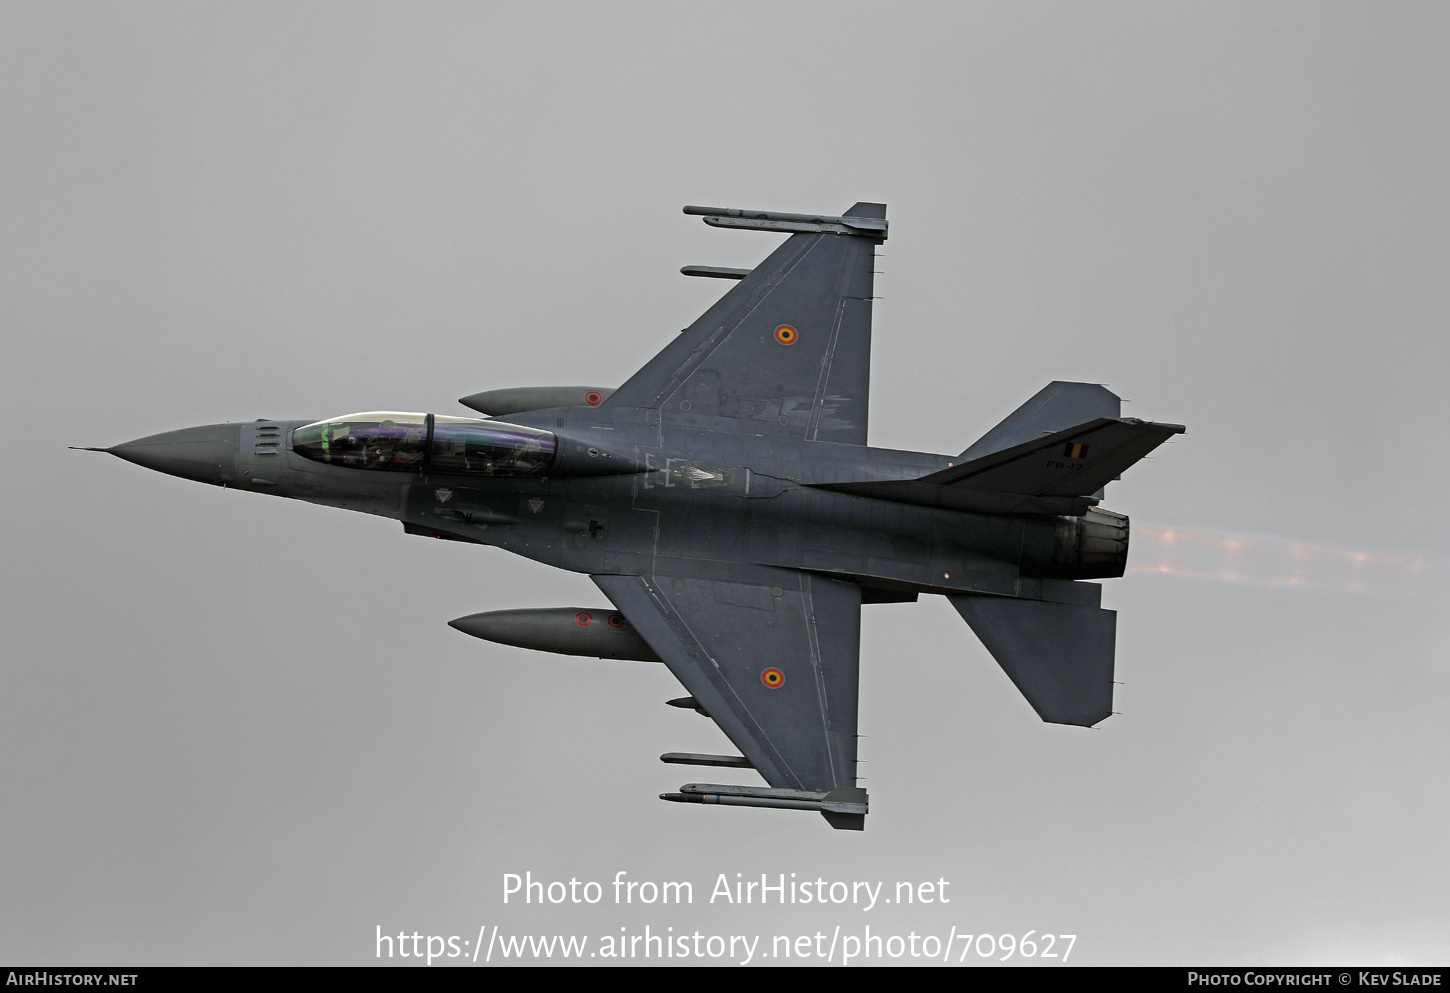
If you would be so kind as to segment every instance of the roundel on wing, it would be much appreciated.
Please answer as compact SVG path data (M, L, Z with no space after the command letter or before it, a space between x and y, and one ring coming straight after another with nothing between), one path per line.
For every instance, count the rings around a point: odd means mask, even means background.
M578 612L575 616L576 623L580 626L588 626L592 621L592 615L587 612Z
M787 324L782 324L775 329L774 334L776 340L780 343L786 345L794 344L798 340L799 334L796 328Z
M783 672L777 668L772 667L764 670L761 675L761 680L764 685L771 689L777 689L784 685L785 678Z
M585 392L584 398L587 405L592 406L596 406L602 403L603 398L601 393L594 391Z
M612 629L619 630L625 628L625 621L622 615L618 613L613 613L608 616L607 621L608 626Z

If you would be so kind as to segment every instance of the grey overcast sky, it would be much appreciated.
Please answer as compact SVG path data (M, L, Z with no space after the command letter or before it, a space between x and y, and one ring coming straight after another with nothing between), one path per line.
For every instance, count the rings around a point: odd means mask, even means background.
M41 964L376 963L376 933L634 934L878 934L1077 934L1071 962L1087 964L1450 963L1450 846L1446 470L1449 7L1442 3L6 3L0 6L0 403L17 443L5 461L0 740L0 961ZM835 213L859 199L890 204L875 314L872 444L956 453L1050 379L1109 383L1136 416L1188 424L1188 432L1109 488L1107 503L1139 524L1129 576L1107 584L1104 604L1119 610L1118 714L1093 731L1041 724L944 600L867 608L863 622L862 749L873 808L865 834L834 832L811 814L665 805L655 795L707 774L659 764L659 752L729 747L709 722L662 704L681 690L663 666L542 656L463 638L444 622L486 608L602 604L591 582L492 550L406 537L394 522L184 482L65 445L106 445L189 424L386 409L464 413L456 397L504 385L618 384L712 302L721 285L678 276L680 264L754 265L779 238L713 230L679 213L684 203ZM947 881L948 904L734 906L708 898L721 873L847 882ZM691 881L690 905L504 905L505 873L541 879Z

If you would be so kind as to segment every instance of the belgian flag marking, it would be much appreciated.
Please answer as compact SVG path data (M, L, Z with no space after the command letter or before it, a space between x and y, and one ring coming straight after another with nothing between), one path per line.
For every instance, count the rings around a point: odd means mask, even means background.
M1064 457L1076 459L1084 459L1088 456L1089 445L1074 443L1069 443L1065 445L1063 453Z
M798 331L792 326L784 324L776 328L774 334L775 338L779 343L787 345L795 343L798 338Z
M774 689L780 688L784 682L784 675L782 671L777 668L772 667L763 671L761 675L761 680L763 684L769 688Z

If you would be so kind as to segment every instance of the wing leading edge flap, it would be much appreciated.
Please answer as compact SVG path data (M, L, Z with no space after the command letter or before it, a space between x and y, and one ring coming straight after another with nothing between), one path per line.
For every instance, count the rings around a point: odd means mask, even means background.
M1087 605L969 595L948 595L950 601L1041 718L1050 723L1092 726L1112 713L1116 612Z
M826 792L856 784L856 732L859 655L860 586L788 570L770 570L773 586L724 583L690 577L594 575L593 580L652 647L708 715L714 720L771 787Z

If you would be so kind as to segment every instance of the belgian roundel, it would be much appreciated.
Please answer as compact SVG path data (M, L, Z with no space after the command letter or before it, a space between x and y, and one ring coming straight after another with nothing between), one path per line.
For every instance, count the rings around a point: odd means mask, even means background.
M777 689L784 685L785 678L783 673L780 669L772 667L764 670L761 675L761 681L767 687L773 689Z
M794 344L797 340L799 336L798 332L792 325L784 324L777 327L774 332L775 339L780 343L786 345Z

